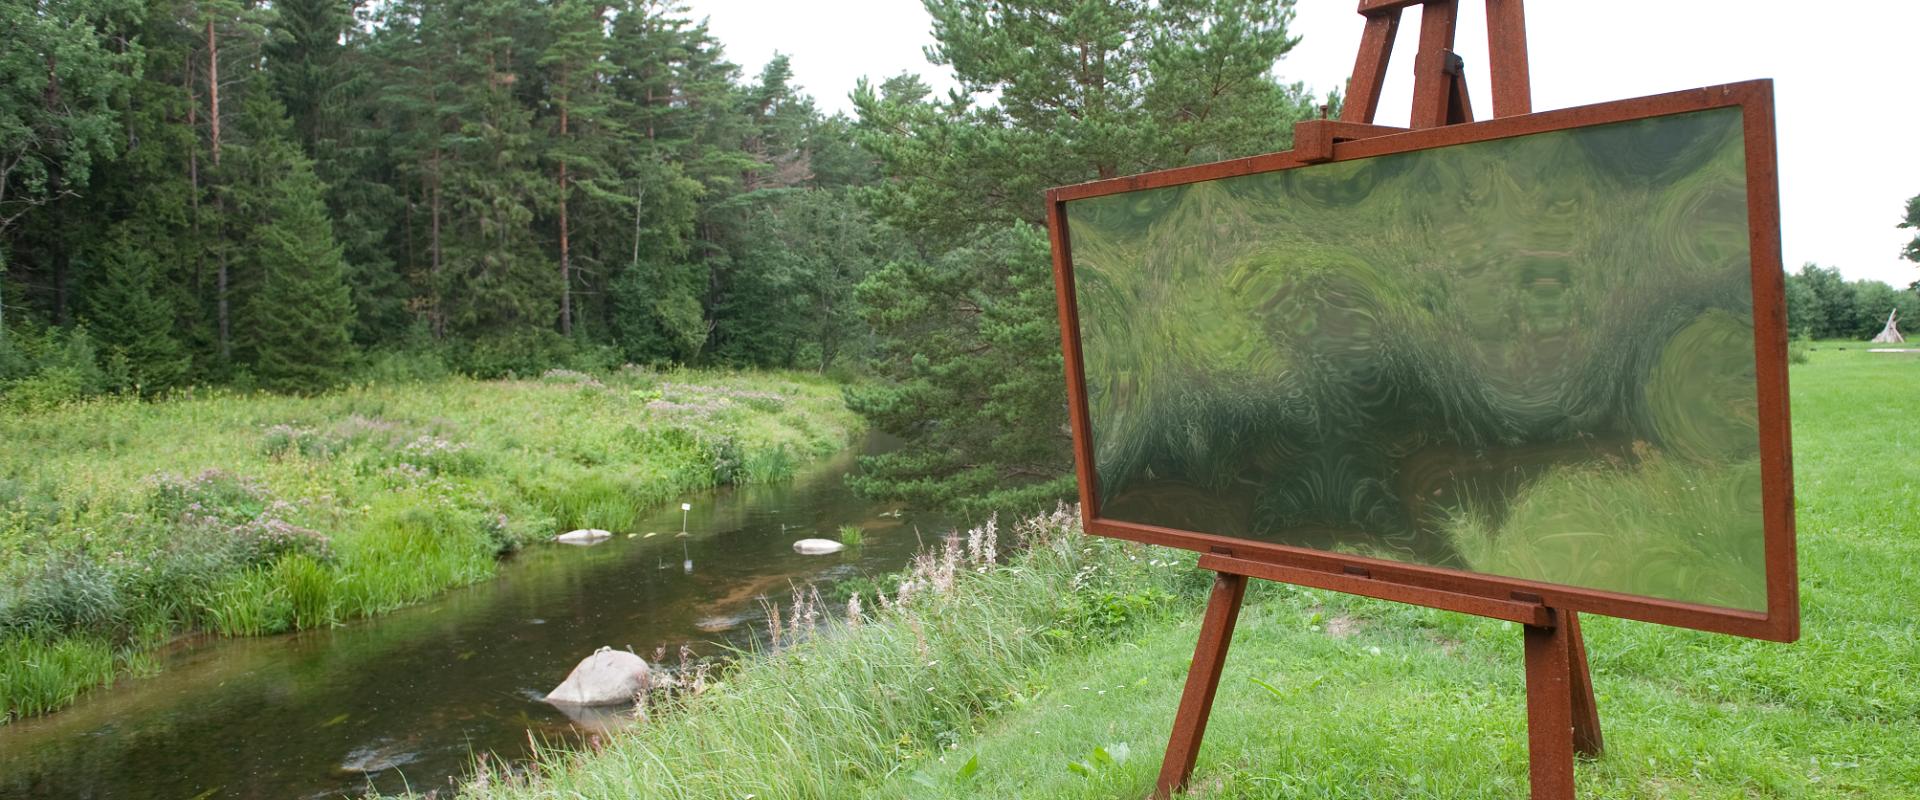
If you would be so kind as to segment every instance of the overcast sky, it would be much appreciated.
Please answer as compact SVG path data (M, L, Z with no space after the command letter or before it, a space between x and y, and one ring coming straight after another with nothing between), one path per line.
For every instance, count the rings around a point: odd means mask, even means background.
M1896 229L1906 200L1920 191L1920 108L1910 66L1914 32L1920 31L1920 1L1888 0L1825 4L1791 0L1609 0L1605 3L1534 0L1527 8L1534 110L1546 110L1756 78L1775 79L1785 261L1791 270L1807 260L1838 268L1850 278L1877 278L1902 287L1920 277L1920 269L1897 256L1914 231ZM693 16L709 18L712 31L751 75L777 50L791 55L797 80L825 111L852 111L847 97L858 77L916 72L942 91L953 85L949 76L926 61L921 49L932 42L929 19L918 0L690 0ZM1354 0L1299 0L1294 29L1304 40L1277 68L1283 80L1305 82L1317 95L1345 84L1363 26ZM1463 0L1457 50L1466 60L1475 110L1483 115L1491 110L1485 67L1484 2ZM1419 13L1410 9L1403 23L1378 123L1405 124L1410 101L1412 56Z

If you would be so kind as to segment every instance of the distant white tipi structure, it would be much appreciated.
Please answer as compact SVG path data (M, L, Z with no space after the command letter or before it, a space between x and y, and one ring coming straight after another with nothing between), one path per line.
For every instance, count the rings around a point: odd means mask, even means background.
M1897 308L1890 313L1886 326L1882 332L1871 341L1882 344L1904 343L1904 338L1897 328Z

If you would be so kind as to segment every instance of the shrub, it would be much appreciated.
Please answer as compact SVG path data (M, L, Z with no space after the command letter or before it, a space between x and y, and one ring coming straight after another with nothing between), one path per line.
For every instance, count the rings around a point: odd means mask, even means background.
M566 363L574 351L574 343L556 332L545 328L537 328L489 336L466 343L455 352L456 365L460 371L480 379L494 379L536 375L553 366Z
M441 353L427 347L415 347L404 349L374 351L367 355L356 377L357 382L377 384L413 383L442 380L452 375L453 371Z
M324 458L342 449L338 443L312 428L287 424L278 424L268 428L262 435L262 452L269 457L278 458L296 454L306 458Z
M117 577L109 568L78 554L73 554L48 564L27 579L21 588L0 587L0 619L0 635L36 635L49 636L79 631L112 632L125 616L125 605Z
M484 459L467 444L428 434L423 434L407 444L400 450L401 463L411 464L428 469L437 474L448 475L470 475L479 473L485 465Z

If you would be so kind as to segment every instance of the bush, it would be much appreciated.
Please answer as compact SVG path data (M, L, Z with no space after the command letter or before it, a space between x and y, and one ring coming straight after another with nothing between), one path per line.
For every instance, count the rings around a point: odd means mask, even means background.
M456 365L460 371L479 379L493 379L538 375L550 367L565 364L574 353L574 343L556 332L543 328L516 331L480 338L465 344L455 352Z
M362 366L355 377L357 382L382 384L427 382L445 379L454 373L447 361L438 350L423 346L402 349L382 350L368 354Z
M340 444L312 428L287 424L278 424L268 428L262 436L262 453L273 458L280 458L292 455L308 458L324 458L338 452Z
M0 635L53 635L81 631L112 632L124 617L125 607L117 578L107 567L79 555L72 555L43 567L19 588L0 588Z

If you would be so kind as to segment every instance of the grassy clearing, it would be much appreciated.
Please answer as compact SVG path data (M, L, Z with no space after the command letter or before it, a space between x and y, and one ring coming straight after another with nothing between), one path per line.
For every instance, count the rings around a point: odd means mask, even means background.
M1204 583L1187 556L1100 540L1041 537L1045 544L984 575L961 571L952 588L732 672L721 689L615 739L599 754L549 753L527 778L488 777L472 787L478 796L509 798L612 796L808 798L1134 798L1150 792L1191 653ZM1809 364L1793 367L1804 638L1789 646L1594 617L1585 623L1609 753L1577 770L1582 798L1920 797L1920 557L1920 427L1920 359L1816 349ZM1242 616L1192 793L1205 798L1511 798L1525 795L1524 695L1519 630L1509 624L1280 585L1256 583Z
M0 719L54 710L117 672L142 667L141 652L180 633L201 630L232 637L312 627L391 610L491 576L500 555L577 526L624 530L644 508L711 485L782 480L801 462L843 448L858 426L834 384L810 376L628 370L604 376L556 370L534 380L480 382L465 380L360 387L312 399L206 393L153 404L105 400L0 419L0 623Z

